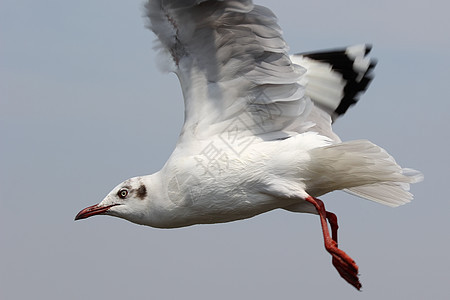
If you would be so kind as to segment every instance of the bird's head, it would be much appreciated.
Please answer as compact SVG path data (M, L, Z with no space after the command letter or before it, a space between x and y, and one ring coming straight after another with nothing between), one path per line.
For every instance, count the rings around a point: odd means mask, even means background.
M150 201L149 196L149 185L148 187L149 180L144 177L134 177L123 182L118 185L99 203L86 208L82 210L76 215L75 220L84 219L96 215L109 215L119 217L130 221L136 223L142 224L147 218L148 209L147 208Z

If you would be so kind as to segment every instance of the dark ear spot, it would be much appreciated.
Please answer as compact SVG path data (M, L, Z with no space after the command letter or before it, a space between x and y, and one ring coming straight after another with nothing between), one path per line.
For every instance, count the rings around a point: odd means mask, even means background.
M141 199L142 201L147 195L147 190L145 186L145 185L142 184L137 190L136 193L137 197Z

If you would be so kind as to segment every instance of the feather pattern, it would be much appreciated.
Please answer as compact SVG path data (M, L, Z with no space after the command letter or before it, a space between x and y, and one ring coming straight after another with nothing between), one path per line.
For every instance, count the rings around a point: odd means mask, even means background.
M301 78L300 83L306 87L306 93L314 102L319 107L327 112L331 116L333 120L346 112L349 107L357 102L361 93L365 91L368 87L373 78L372 71L376 64L376 60L367 57L371 49L370 45L360 44L341 49L296 54L291 56L292 61L306 68L308 72Z
M304 89L298 82L305 69L292 63L287 53L287 46L283 39L275 15L267 8L253 5L251 1L242 0L220 1L176 1L150 0L147 5L147 12L150 22L149 26L159 38L163 51L172 57L182 88L185 100L185 121L181 140L188 140L193 137L204 138L221 132L235 120L239 120L240 131L248 131L249 134L262 136L272 132L271 138L285 137L284 129L295 121L306 116L312 104L304 94Z

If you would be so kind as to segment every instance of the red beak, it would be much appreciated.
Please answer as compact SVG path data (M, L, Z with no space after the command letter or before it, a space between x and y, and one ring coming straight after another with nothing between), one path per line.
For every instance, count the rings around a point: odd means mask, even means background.
M119 204L113 204L108 206L102 207L101 207L97 204L96 204L82 210L76 215L75 220L85 219L86 218L96 215L105 213L107 211L112 207L117 205Z

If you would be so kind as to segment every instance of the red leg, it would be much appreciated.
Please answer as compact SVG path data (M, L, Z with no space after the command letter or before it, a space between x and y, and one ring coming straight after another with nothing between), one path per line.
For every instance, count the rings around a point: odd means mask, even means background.
M330 223L332 234L332 238L336 244L336 247L338 247L338 234L337 234L339 226L338 227L337 217L334 213L327 211L326 212L326 217L329 223ZM332 259L332 263L338 271L343 278L346 278L346 282L352 280L350 275L350 278L347 273L342 273L340 270L340 265L341 261L335 256L333 254Z
M317 210L320 217L324 239L325 248L332 256L332 263L342 277L350 284L360 291L361 287L358 277L358 267L351 257L337 247L337 229L338 231L337 217L333 213L325 211L325 207L322 201L316 198L310 196L304 199L314 205ZM330 235L327 222L327 218L331 226L332 232L332 237Z
M336 248L338 245L338 228L339 228L338 224L337 217L334 213L327 211L326 212L326 217L329 223L330 223L332 234L332 238L336 243Z

